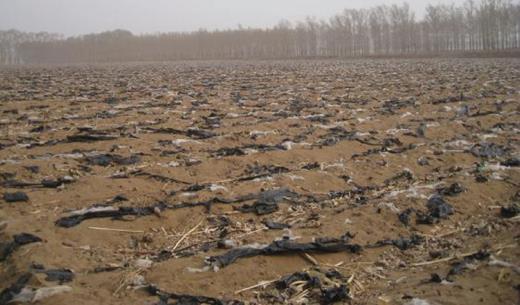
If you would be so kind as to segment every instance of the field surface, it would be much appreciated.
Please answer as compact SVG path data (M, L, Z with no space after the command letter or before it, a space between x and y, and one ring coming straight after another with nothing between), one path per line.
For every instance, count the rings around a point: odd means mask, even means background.
M419 60L222 62L3 68L0 74L0 304L35 302L42 304L261 304L518 304L520 300L520 159L520 59L423 59Z

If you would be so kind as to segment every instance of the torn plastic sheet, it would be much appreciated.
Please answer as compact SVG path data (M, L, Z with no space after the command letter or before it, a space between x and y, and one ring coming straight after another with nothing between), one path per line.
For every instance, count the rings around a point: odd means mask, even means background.
M244 175L240 180L244 181L247 177L251 177L246 179L251 180L257 178L268 175L274 175L287 173L290 171L287 167L268 164L270 165L258 165L254 164L256 165L248 166Z
M233 249L222 255L208 257L206 263L216 269L225 267L242 258L264 255L272 255L292 253L302 253L306 252L327 253L343 252L346 251L353 253L359 253L362 249L361 245L354 244L350 244L348 236L340 239L332 238L316 238L313 242L307 243L300 243L287 239L277 240L266 246L257 247L247 246Z
M499 157L504 155L507 149L500 145L498 145L494 143L483 142L473 146L470 150L470 151L475 157L490 158L494 158Z
M278 210L278 203L287 198L294 197L298 195L286 188L279 188L281 189L270 190L264 191L257 194L252 194L239 198L241 201L253 199L257 200L251 205L246 204L240 207L235 208L238 210L245 213L249 213L253 212L259 215L263 215L272 213Z
M285 167L273 165L255 165L253 166L249 166L247 170L245 175L236 179L236 181L240 182L263 178L278 174L288 173L290 170Z
M373 245L367 246L367 247L371 248L383 246L388 245L392 245L403 251L411 248L424 242L424 238L418 235L414 234L409 238L405 238L401 237L397 239L390 239L382 240L377 242Z
M2 181L0 184L4 187L9 188L32 188L36 187L51 188L56 188L64 184L70 183L74 182L74 178L70 176L64 176L57 179L53 179L49 178L44 179L39 182L27 182L10 179Z
M396 183L399 181L403 180L408 181L408 182L413 181L414 177L412 173L408 170L403 170L403 171L394 176L390 178L385 180L384 182L386 186Z
M43 240L37 236L27 233L21 233L13 236L13 241L5 243L0 243L0 262L5 260L15 251L20 247L24 245L37 242L41 242Z
M437 189L437 191L440 195L449 196L455 196L465 191L465 189L461 184L456 182L456 183L451 184L449 187L444 187Z
M282 223L276 222L269 220L264 220L262 223L268 228L274 230L282 230L287 228L291 228L291 225L289 224Z
M409 208L402 212L403 213L398 214L398 218L402 224L403 223L406 226L408 226L410 222L411 215L415 210L411 208Z
M177 305L201 305L205 304L212 305L243 305L244 303L240 301L234 300L227 301L215 298L203 296L198 296L183 294L171 293L163 291L158 288L154 285L147 285L146 290L150 295L159 297L159 303L156 305L170 305L168 304ZM175 303L169 303L169 300L173 300Z
M246 145L242 147L227 147L221 148L211 152L211 155L214 157L241 156L243 156L252 153L260 151L260 152L264 152L280 150L289 150L291 145L285 142L284 143L277 145L254 144Z
M207 189L208 189L214 184L209 183L201 184L196 183L180 190L175 191L171 191L168 195L173 196L179 193L190 192L198 192Z
M114 178L128 178L128 175L139 177L141 176L150 178L151 179L163 182L177 183L179 184L190 185L190 183L174 178L152 173L149 173L142 170L135 170L137 171L133 171L127 175L126 174L122 176L121 175L111 176Z
M12 284L7 288L4 289L0 294L0 305L5 305L10 303L16 295L18 295L29 281L31 279L32 275L31 273L24 273Z
M520 167L520 159L518 158L510 158L500 163L502 166L511 167Z
M428 209L427 213L420 211L416 211L416 222L419 224L434 224L438 222L442 219L446 219L447 218L454 213L452 205L446 202L441 195L435 194L428 200L426 205Z
M355 160L356 159L362 157L366 157L371 155L383 153L385 152L393 154L400 154L409 150L411 150L417 148L417 144L408 144L410 145L391 148L389 148L384 146L380 148L373 148L361 153L356 153L352 155L351 159Z
M355 131L349 131L347 130L343 127L337 126L339 127L333 127L328 130L328 134L321 138L316 144L318 146L332 146L337 144L342 141L351 140L357 139L356 138L357 132Z
M117 135L98 134L90 133L78 133L78 134L67 136L67 140L69 143L72 142L89 142L104 141L113 140L119 138L119 136Z
M321 304L331 304L342 301L348 299L349 299L349 289L345 286L347 285L338 285L340 286L323 289L322 290Z
M4 201L9 202L25 202L29 201L29 198L27 194L23 192L16 192L10 193L12 192L7 192L3 194L3 197Z
M119 219L125 216L131 215L136 216L145 216L155 214L169 208L165 203L159 203L154 205L143 207L117 207L102 205L92 207L71 212L68 216L59 219L54 223L58 226L68 228L73 227L88 219L97 218L108 218Z
M453 276L458 275L462 273L466 270L470 268L476 261L481 261L489 258L490 257L490 253L488 251L484 250L480 250L480 251L474 254L467 256L461 261L456 262L452 264L452 268L449 271L446 277L447 281L453 281Z
M38 288L30 287L23 287L19 293L15 295L9 303L34 303L38 302L55 295L73 291L70 286L60 285L61 286L45 287Z
M209 212L212 204L219 203L230 204L243 202L256 199L255 204L250 208L258 213L267 213L273 211L273 207L277 209L277 203L286 198L299 196L286 188L279 188L281 189L270 190L249 194L233 199L227 199L216 197L206 201L190 203L183 203L172 205L168 205L161 202L150 206L140 207L116 207L105 204L95 205L91 207L69 212L67 216L58 219L55 223L58 226L68 228L73 227L88 219L99 218L107 218L120 219L124 216L138 216L138 217L151 215L159 213L167 209L174 209L187 208L199 206L204 206ZM244 206L237 209L247 212L250 210ZM120 201L120 200L108 202L110 203Z
M319 278L315 276L311 276L308 272L295 272L295 273L282 277L281 279L275 282L275 287L278 289L285 289L289 288L292 283L297 282L302 282L300 281L306 282L305 286L303 287L319 287L321 286L321 282Z
M141 159L138 155L132 155L128 157L124 157L119 155L113 154L100 154L96 155L88 156L85 159L88 164L91 165L103 166L104 167L111 165L130 165L134 164L139 163Z
M62 268L56 269L46 269L41 265L33 265L32 269L36 273L42 273L46 275L46 276L45 280L51 282L59 282L60 285L66 282L70 282L74 279L75 275L73 271L69 269Z
M503 218L511 218L515 217L520 214L520 203L514 203L510 205L505 207L501 207L500 214Z
M438 195L434 195L428 200L427 204L427 207L430 213L430 216L437 218L443 219L448 217L448 216L453 214L453 207L442 198L442 196Z
M173 128L163 127L165 128L155 128L147 127L142 129L151 132L165 134L170 134L183 135L196 140L208 139L216 136L218 135L214 132L207 130L195 128L188 128L186 131Z
M245 213L255 212L259 215L267 214L276 211L278 208L277 204L285 199L296 198L300 197L300 195L286 188L277 188L279 189L265 190L256 193L252 193L237 197L228 199L224 198L216 197L206 201L193 203L183 203L172 206L174 208L198 206L205 206L209 211L211 204L218 203L222 203L229 204L240 203L253 200L257 200L252 205L246 204L240 207L234 208Z
M275 211L278 209L277 204L284 199L295 198L301 197L300 195L291 191L286 188L278 188L280 189L267 190L248 194L234 198L229 198L214 197L206 201L194 202L185 202L169 206L167 207L173 209L186 208L200 206L204 206L209 211L211 210L211 206L218 203L227 204L231 204L240 203L253 200L257 200L251 205L246 204L240 207L236 207L235 209L245 212L255 212L260 215L267 214ZM196 187L193 185L194 189L198 189L200 185Z
M438 222L442 219L446 219L447 218L454 213L453 206L445 201L441 194L433 194L428 200L426 204L428 211L426 212L409 208L402 212L398 214L398 218L406 227L410 223L413 213L417 214L416 215L416 223L421 224L434 224ZM451 195L457 194L463 189L460 185L456 184L452 184L449 188L442 188L438 190L441 193L445 193Z

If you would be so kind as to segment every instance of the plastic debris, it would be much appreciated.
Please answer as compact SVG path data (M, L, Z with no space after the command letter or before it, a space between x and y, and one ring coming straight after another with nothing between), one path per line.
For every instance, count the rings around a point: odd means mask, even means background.
M453 208L450 204L445 201L441 195L436 194L436 195L431 196L426 205L428 209L428 215L418 211L417 213L417 222L423 224L432 224L437 222L441 219L445 219L454 213Z
M264 220L263 222L269 229L280 230L288 228L292 227L291 226L291 225L283 223L276 222L269 220Z
M512 218L518 216L520 213L520 203L514 203L509 206L503 207L501 207L500 214L502 217L507 218Z
M465 191L465 189L461 184L457 183L453 183L448 187L446 187L438 189L437 190L440 195L447 196L455 196Z
M392 245L404 251L409 249L424 242L424 238L419 235L414 234L409 238L403 238L382 240L377 242L372 246L366 246L369 247L376 247L388 245Z
M89 208L71 212L68 216L59 219L54 223L58 226L68 228L75 226L88 219L97 218L106 218L121 219L125 216L133 215L137 217L157 214L157 211L164 211L168 206L162 203L159 203L154 205L145 207L122 207L104 206L100 205Z
M205 262L215 268L222 268L231 264L241 258L263 255L271 255L293 253L318 252L324 253L345 252L358 253L362 250L361 246L354 244L350 244L348 236L341 239L331 238L316 238L315 241L308 243L298 243L294 241L286 239L275 241L266 246L260 247L254 247L246 246L230 250L230 251L222 255L214 256L209 257Z
M60 286L63 283L67 282L71 282L74 278L75 276L71 269L49 269L48 270L38 271L39 272L46 274L47 277L44 279L47 281L55 282L59 282Z
M28 244L42 241L42 239L34 235L27 233L22 233L13 236L13 241L5 243L0 243L0 262L5 260L15 251L20 247Z
M101 134L87 133L80 133L78 134L72 135L67 137L67 141L70 142L88 142L105 141L114 140L118 138L118 136L114 135Z
M31 273L25 273L18 277L18 278L15 282L8 287L3 290L0 294L0 305L5 305L11 302L22 290L29 281L31 279L32 275Z
M494 143L482 142L484 143L477 144L470 149L471 153L476 157L490 158L494 158L499 157L504 155L506 150L503 146L498 145Z
M434 304L429 302L426 300L421 299L417 298L413 298L413 299L406 303L404 304L407 305L434 305Z
M12 193L4 193L3 195L3 199L7 202L24 202L29 201L29 198L27 194L23 192L16 192Z
M287 198L295 197L298 195L286 188L263 191L257 194L252 194L244 196L239 198L240 201L243 201L253 199L257 200L251 205L246 204L240 207L235 208L242 212L248 213L253 212L259 215L263 215L272 213L278 210L278 203Z
M153 285L147 285L146 290L150 295L159 297L159 303L157 304L164 305L169 304L168 300L174 300L175 304L182 305L180 304L191 305L205 305L203 304L212 305L243 305L243 302L234 300L228 301L223 300L215 298L203 296L198 296L183 294L179 294L167 292L161 290Z
M490 257L490 253L488 251L482 250L474 254L464 257L463 260L453 263L452 266L447 275L446 278L449 281L453 281L454 277L455 276L460 274L464 272L465 270L470 269L473 264L477 261L481 261L489 258Z
M131 165L140 162L140 156L134 155L127 157L123 157L119 155L109 154L98 154L100 155L88 156L87 155L86 160L89 165L105 166L104 167L115 164L116 165Z
M518 158L511 158L506 160L499 163L503 166L510 167L520 167L520 159Z

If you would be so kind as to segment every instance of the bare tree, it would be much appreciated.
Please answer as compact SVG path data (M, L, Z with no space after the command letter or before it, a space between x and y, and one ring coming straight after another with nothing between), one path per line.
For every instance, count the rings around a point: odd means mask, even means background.
M0 31L0 64L33 63L55 63L178 60L205 59L291 58L324 56L343 57L378 55L435 54L441 53L516 50L520 49L520 4L518 0L467 0L462 6L437 4L427 6L424 18L418 21L408 4L375 7L370 9L347 9L327 20L306 19L294 25L287 21L282 21L276 26L266 29L247 28L239 25L236 29L209 31L204 29L186 33L163 33L143 35L136 35L124 30L118 30L69 38L47 33L24 33L14 30Z

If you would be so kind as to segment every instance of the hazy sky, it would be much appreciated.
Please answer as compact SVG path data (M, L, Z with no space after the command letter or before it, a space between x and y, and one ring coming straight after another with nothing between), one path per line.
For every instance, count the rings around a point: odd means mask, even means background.
M320 18L327 18L347 8L363 8L383 4L402 3L403 0L218 0L0 0L0 30L14 28L25 31L46 31L74 35L122 28L137 33L146 33L176 31L192 31L200 28L213 29L235 28L239 23L244 26L265 27L274 25L280 20L285 18L291 21L303 20L307 16L314 16ZM420 17L427 3L460 3L464 0L409 0L411 6Z

